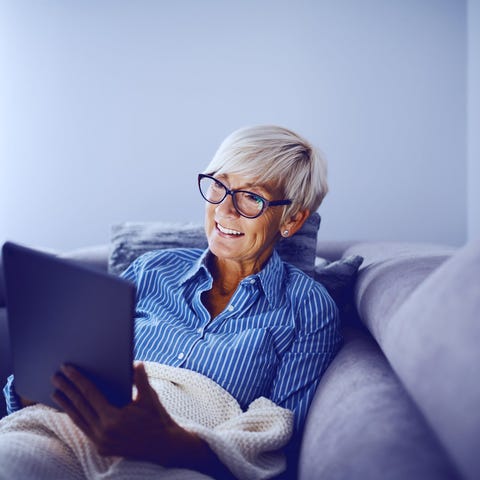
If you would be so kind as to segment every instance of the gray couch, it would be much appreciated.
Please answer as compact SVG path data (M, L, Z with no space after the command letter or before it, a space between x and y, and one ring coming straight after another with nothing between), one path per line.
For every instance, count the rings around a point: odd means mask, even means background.
M480 314L480 240L459 249L437 245L366 242L318 242L317 255L330 260L354 254L361 255L364 259L351 294L351 304L342 309L345 343L320 382L310 410L303 435L296 478L307 480L314 479L470 479L480 479ZM3 286L0 282L0 381L3 385L10 368ZM103 246L71 252L67 256L107 270L109 247Z

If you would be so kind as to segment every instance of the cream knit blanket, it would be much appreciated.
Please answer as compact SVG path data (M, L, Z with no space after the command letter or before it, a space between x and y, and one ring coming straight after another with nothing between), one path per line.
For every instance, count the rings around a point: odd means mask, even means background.
M286 465L281 449L289 440L293 426L293 412L277 406L271 401L262 397L252 402L246 411L242 411L237 401L227 392L212 380L196 372L145 361L147 374L163 405L177 423L203 438L226 466L239 479L257 479L270 478L282 472ZM168 469L146 462L131 461L121 457L103 457L97 454L95 447L64 413L42 405L36 405L22 410L0 420L0 478L19 478L18 474L22 472L38 479L45 478L129 479L133 478L180 479L207 478L202 474L182 469Z

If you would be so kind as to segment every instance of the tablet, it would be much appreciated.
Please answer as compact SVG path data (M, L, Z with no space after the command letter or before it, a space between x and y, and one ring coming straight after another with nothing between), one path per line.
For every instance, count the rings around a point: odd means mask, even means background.
M51 380L62 364L69 363L77 367L96 384L113 405L122 406L131 401L133 374L133 325L135 302L135 286L124 279L80 264L72 260L64 259L7 241L2 248L6 294L7 313L16 393L25 398L58 408L51 398L54 389Z

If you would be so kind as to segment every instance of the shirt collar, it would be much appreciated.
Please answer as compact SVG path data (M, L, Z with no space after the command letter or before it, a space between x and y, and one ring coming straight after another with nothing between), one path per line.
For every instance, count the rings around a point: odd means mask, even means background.
M181 285L194 277L201 271L205 272L210 279L211 275L208 269L207 264L208 257L210 253L209 249L207 247L202 253L196 261L192 264L191 268L187 270L187 271L179 280L179 284Z
M284 280L285 272L283 263L275 248L272 254L260 272L247 278L251 280L257 277L270 305L275 306L281 302L283 292L282 287ZM205 272L208 278L212 278L207 266L209 254L211 254L208 247L193 264L189 270L179 279L180 285L192 279L201 272Z
M260 272L256 274L259 279L268 301L272 306L277 305L281 302L283 295L283 287L285 272L283 263L279 255L275 249L270 258Z

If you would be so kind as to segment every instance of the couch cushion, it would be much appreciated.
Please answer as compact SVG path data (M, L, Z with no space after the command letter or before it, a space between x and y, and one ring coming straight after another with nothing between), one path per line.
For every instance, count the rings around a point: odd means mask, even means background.
M357 329L349 328L345 333L345 344L333 361L322 378L307 416L299 463L299 480L321 479L416 480L452 480L458 477L437 439L401 385L373 339Z
M480 239L463 248L446 261L437 269L415 290L390 319L388 327L382 334L382 348L413 399L419 407L466 478L472 479L480 478L480 456L477 449L480 444L480 373Z
M176 224L160 222L148 222L136 223L129 222L112 226L112 249L109 261L109 270L113 273L119 274L136 258L147 251L168 248L206 248L207 244L203 226L196 224ZM318 213L314 213L307 220L300 230L294 236L280 241L276 248L282 259L296 266L313 277L317 238L320 222L320 217Z

